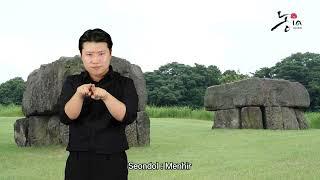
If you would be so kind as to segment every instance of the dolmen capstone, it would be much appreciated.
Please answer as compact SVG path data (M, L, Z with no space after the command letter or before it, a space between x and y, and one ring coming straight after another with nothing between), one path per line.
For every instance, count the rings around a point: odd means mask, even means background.
M25 116L26 117L15 121L14 128L14 135L15 141L18 146L37 146L55 144L61 144L65 145L68 143L69 133L69 127L59 122L58 100L65 78L69 75L77 74L84 70L81 59L78 55L74 57L62 57L58 60L52 63L43 65L38 69L34 70L28 77L26 84L26 89L23 95L22 109ZM150 121L148 116L145 111L147 100L146 83L140 67L131 63L124 59L112 57L111 64L114 70L122 75L132 79L136 88L139 100L138 114L136 121L126 127L126 134L129 146L144 146L150 144Z
M297 82L292 82L285 80L266 79L256 78L253 78L225 84L208 87L205 93L204 102L205 109L209 111L215 111L214 124L212 128L224 128L247 129L305 129L309 127L304 116L305 109L309 107L310 103L309 95L305 87L301 84Z

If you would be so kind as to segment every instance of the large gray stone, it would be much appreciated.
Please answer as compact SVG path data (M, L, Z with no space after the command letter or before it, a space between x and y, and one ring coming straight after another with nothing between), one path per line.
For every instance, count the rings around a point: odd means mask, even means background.
M69 126L68 126L64 124L59 122L60 124L59 123L60 127L59 132L59 136L61 144L66 145L68 144L69 140Z
M62 57L58 60L52 63L43 65L38 69L34 70L28 77L26 85L26 89L23 96L22 108L24 113L27 118L17 120L14 126L15 140L18 146L40 145L59 144L67 144L69 136L69 127L61 123L60 123L58 115L58 106L57 102L62 88L63 83L66 77L70 75L77 74L84 70L82 62L79 56L73 57ZM144 77L140 67L131 63L127 60L115 57L112 57L111 64L114 70L124 76L132 79L136 88L139 100L138 113L137 121L127 127L126 132L129 145L134 146L148 145L150 142L150 120L144 111L147 101L147 96L146 85Z
M14 137L15 141L18 146L27 146L29 145L28 140L28 122L27 118L21 118L23 119L18 119L14 124Z
M134 79L134 82L139 99L139 111L144 111L147 103L147 99L146 82L143 73L140 67L136 65L132 64L130 67L130 71L129 76L131 79Z
M214 119L214 124L212 128L231 128L236 129L240 128L240 114L239 109L229 109L227 110L222 110L216 111Z
M303 114L303 109L306 109L310 103L309 95L306 89L300 83L283 80L252 78L236 82L215 86L208 87L205 94L204 104L207 111L217 111L214 121L215 126L223 128L230 128L230 116L236 116L235 112L231 112L230 109L241 109L239 123L240 124L239 128L272 129L304 129L309 128ZM233 128L237 126L232 126Z
M300 109L295 109L295 112L297 120L299 124L299 128L302 129L307 129L309 127L307 121L304 116L304 111Z
M283 129L299 129L299 123L298 123L296 115L294 109L286 107L282 107L281 109L282 113Z
M150 120L146 112L144 111L140 111L142 112L138 112L137 117L136 123L138 131L137 132L137 137L139 146L145 146L150 144Z
M55 144L67 144L69 134L68 133L68 127L60 122L58 116L30 116L29 118L25 118L19 119L15 122L14 127L14 137L16 142L18 146L32 146L30 145L37 146Z
M286 80L262 79L258 78L252 78L236 82L220 85L208 87L206 91L204 99L204 103L206 110L213 111L217 110L230 109L238 107L253 106L267 106L271 107L274 106L302 108L308 108L310 103L309 95L307 91L304 86L299 83L295 82L291 82Z
M30 145L40 146L44 145L57 144L61 144L60 140L59 131L60 130L59 126L59 122L57 117L43 116L32 116L28 118L29 125L28 128L28 141Z
M281 107L266 107L265 110L266 128L269 129L283 129L283 125L282 116Z
M263 123L262 113L260 107L243 107L245 108L241 108L241 128L246 129L262 129L264 128Z
M138 112L136 121L126 127L126 134L128 142L130 147L135 145L137 144L140 146L145 146L150 144L150 120L146 112L144 111L140 111L142 112Z
M269 129L300 129L299 126L298 120L297 119L296 114L294 109L286 107L267 107L265 108L266 120L266 127Z
M28 77L26 84L26 89L23 95L22 105L22 109L25 116L49 115L56 114L58 111L57 104L58 98L61 92L62 86L64 81L67 76L75 74L79 74L83 69L81 58L78 56L73 57L62 57L58 60L54 62L49 64L43 65L38 69L33 71ZM138 66L131 64L126 60L115 57L112 57L111 64L113 67L114 71L118 72L122 75L131 78L134 82L138 94L139 100L139 104L138 111L144 111L147 100L146 84L144 78L143 74L141 70Z
M67 145L69 138L69 127L59 122L59 116L30 116L29 118L25 118L19 119L15 122L14 127L14 135L15 141L18 146L37 146L55 144L60 144ZM146 113L143 111L138 113L136 121L126 127L126 136L130 147L137 146L145 146L150 144L150 120Z
M61 92L62 87L64 80L68 75L80 73L82 70L82 66L80 58L77 56L73 58L69 58L63 57L58 60L54 62L49 64L43 65L38 69L34 70L28 77L26 84L26 89L23 95L22 105L22 109L25 116L51 115L57 113L57 104L58 98Z
M137 128L136 121L134 121L134 122L128 125L127 125L125 130L126 136L128 143L129 147L131 147L138 144L137 133Z

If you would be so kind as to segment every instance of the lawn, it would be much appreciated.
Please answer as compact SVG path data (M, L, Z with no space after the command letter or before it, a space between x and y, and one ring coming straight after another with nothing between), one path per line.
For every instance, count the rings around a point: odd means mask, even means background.
M202 120L163 118L151 118L151 145L148 147L139 147L131 148L127 151L129 162L139 163L160 162L158 163L173 162L175 163L186 162L192 163L191 170L129 170L129 179L136 180L146 179L148 180L157 179L161 180L172 179L181 179L185 180L192 179L241 179L245 180L252 179L268 179L272 180L277 179L319 179L320 175L320 155L319 151L320 147L320 130L314 129L299 131L293 130L283 131L261 130L211 130L211 122ZM0 180L63 180L65 160L68 154L63 146L36 147L20 148L15 145L13 137L13 124L16 118L12 117L0 117Z

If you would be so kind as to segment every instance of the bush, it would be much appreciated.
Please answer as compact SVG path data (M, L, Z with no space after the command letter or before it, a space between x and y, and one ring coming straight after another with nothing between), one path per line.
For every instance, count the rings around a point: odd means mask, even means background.
M6 105L4 105L0 104L0 116L3 117L20 117L24 116L22 112L22 107L19 105L12 104Z
M311 128L320 129L320 113L318 112L306 112L305 114L305 118L306 118L309 124L310 129Z
M207 111L203 108L204 109L193 109L189 107L166 106L162 107L151 106L147 106L146 110L150 118L182 118L191 119L210 120L210 122L213 118L214 114L215 113Z

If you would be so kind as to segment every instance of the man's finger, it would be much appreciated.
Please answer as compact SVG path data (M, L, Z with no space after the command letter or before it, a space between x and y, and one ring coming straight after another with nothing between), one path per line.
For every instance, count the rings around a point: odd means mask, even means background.
M93 83L91 86L91 91L93 91L94 93L95 89L95 85Z
M98 99L95 95L91 95L91 98L97 100Z
M89 93L91 92L89 90L85 90L85 92L86 96L91 95Z

